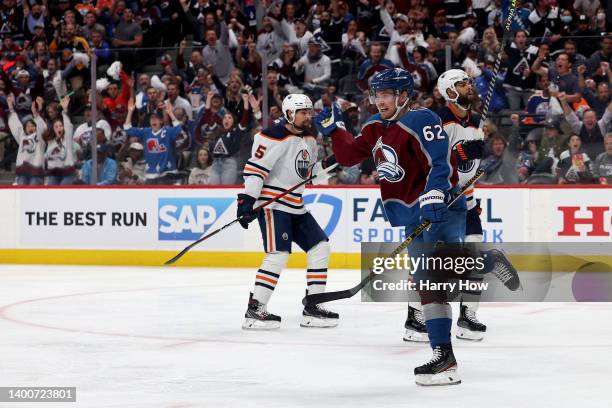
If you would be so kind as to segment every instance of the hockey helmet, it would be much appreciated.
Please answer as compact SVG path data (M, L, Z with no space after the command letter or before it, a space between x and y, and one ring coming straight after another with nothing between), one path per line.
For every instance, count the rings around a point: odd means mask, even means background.
M313 104L309 97L304 94L292 93L285 97L282 103L282 112L285 118L288 123L293 124L295 118L295 114L298 110L305 109L313 109ZM291 112L291 115L288 113Z
M449 102L457 103L459 93L455 87L456 83L464 81L470 81L470 77L468 76L466 72L460 69L451 69L441 74L438 79L437 86L438 90L445 100ZM453 98L450 97L447 92L448 89L452 90L457 95Z
M393 90L396 96L396 110L394 115L389 120L394 120L402 109L408 104L410 97L414 91L414 81L411 74L407 70L400 68L393 68L377 73L372 79L370 83L369 100L371 104L376 105L376 92L383 90ZM402 106L399 103L399 96L402 91L406 91L408 93L408 97Z
M372 79L370 83L370 103L374 104L375 92L382 90L393 90L398 94L402 91L407 91L409 96L413 93L414 83L412 76L408 71L400 68L393 68L377 73Z

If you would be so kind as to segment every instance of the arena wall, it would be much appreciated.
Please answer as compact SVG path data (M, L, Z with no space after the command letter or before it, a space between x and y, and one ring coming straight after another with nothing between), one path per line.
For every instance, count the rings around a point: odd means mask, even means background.
M0 232L0 263L79 264L110 265L160 265L192 241L232 220L236 214L235 198L241 187L174 187L168 188L114 187L0 188ZM594 243L590 247L593 256L607 256L596 243L610 243L612 231L612 186L479 186L475 193L481 200L483 226L486 242ZM357 187L318 186L306 189L304 197L307 206L329 235L333 253L330 268L359 268L360 242L365 241L401 241L405 235L402 229L388 227L377 187ZM257 266L262 258L259 227L255 223L246 231L235 225L195 248L178 262L177 266L236 267ZM305 267L305 255L296 247L290 259L290 267Z

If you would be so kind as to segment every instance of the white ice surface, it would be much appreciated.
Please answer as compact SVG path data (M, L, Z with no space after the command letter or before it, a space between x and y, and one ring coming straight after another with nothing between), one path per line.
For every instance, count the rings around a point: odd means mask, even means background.
M0 407L107 407L120 408L271 407L359 407L490 408L509 407L612 407L612 304L566 304L556 303L482 304L478 317L490 328L483 343L453 341L463 382L460 386L426 388L415 386L412 369L431 358L428 346L403 343L404 303L364 304L357 297L327 305L342 315L339 327L332 329L302 329L298 325L305 285L305 271L285 270L268 308L284 318L279 332L247 332L240 329L255 271L244 269L129 268L109 267L25 266L1 265L0 270L0 386L77 386L77 403L19 404L0 403ZM358 271L331 271L328 290L349 288L359 281Z

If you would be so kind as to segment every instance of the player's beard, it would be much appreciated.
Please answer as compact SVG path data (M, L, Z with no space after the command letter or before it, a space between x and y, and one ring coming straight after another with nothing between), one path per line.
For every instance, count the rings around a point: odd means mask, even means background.
M302 125L304 126L298 126L294 123L292 124L293 128L300 132L307 132L311 127L311 123L310 123L307 122Z
M459 95L458 99L457 100L457 104L464 108L469 109L473 98L467 95Z

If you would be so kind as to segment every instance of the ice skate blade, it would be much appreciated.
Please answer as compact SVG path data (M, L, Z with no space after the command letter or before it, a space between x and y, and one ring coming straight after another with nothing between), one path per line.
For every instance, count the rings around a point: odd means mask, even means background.
M411 329L406 329L403 338L404 341L408 342L425 343L429 342L428 334L426 333L421 333Z
M311 316L303 316L299 326L306 328L330 328L335 327L339 324L339 319L332 319L318 318Z
M424 386L436 386L453 385L457 385L461 383L461 380L458 373L456 369L449 369L437 374L421 374L415 375L415 381L417 385Z
M246 318L242 326L242 330L258 330L262 331L269 330L276 330L280 328L280 322L276 321L263 321L251 318Z
M460 327L459 326L456 334L456 338L459 339L463 340L479 342L483 340L484 338L484 332L480 332L472 331L468 329Z

